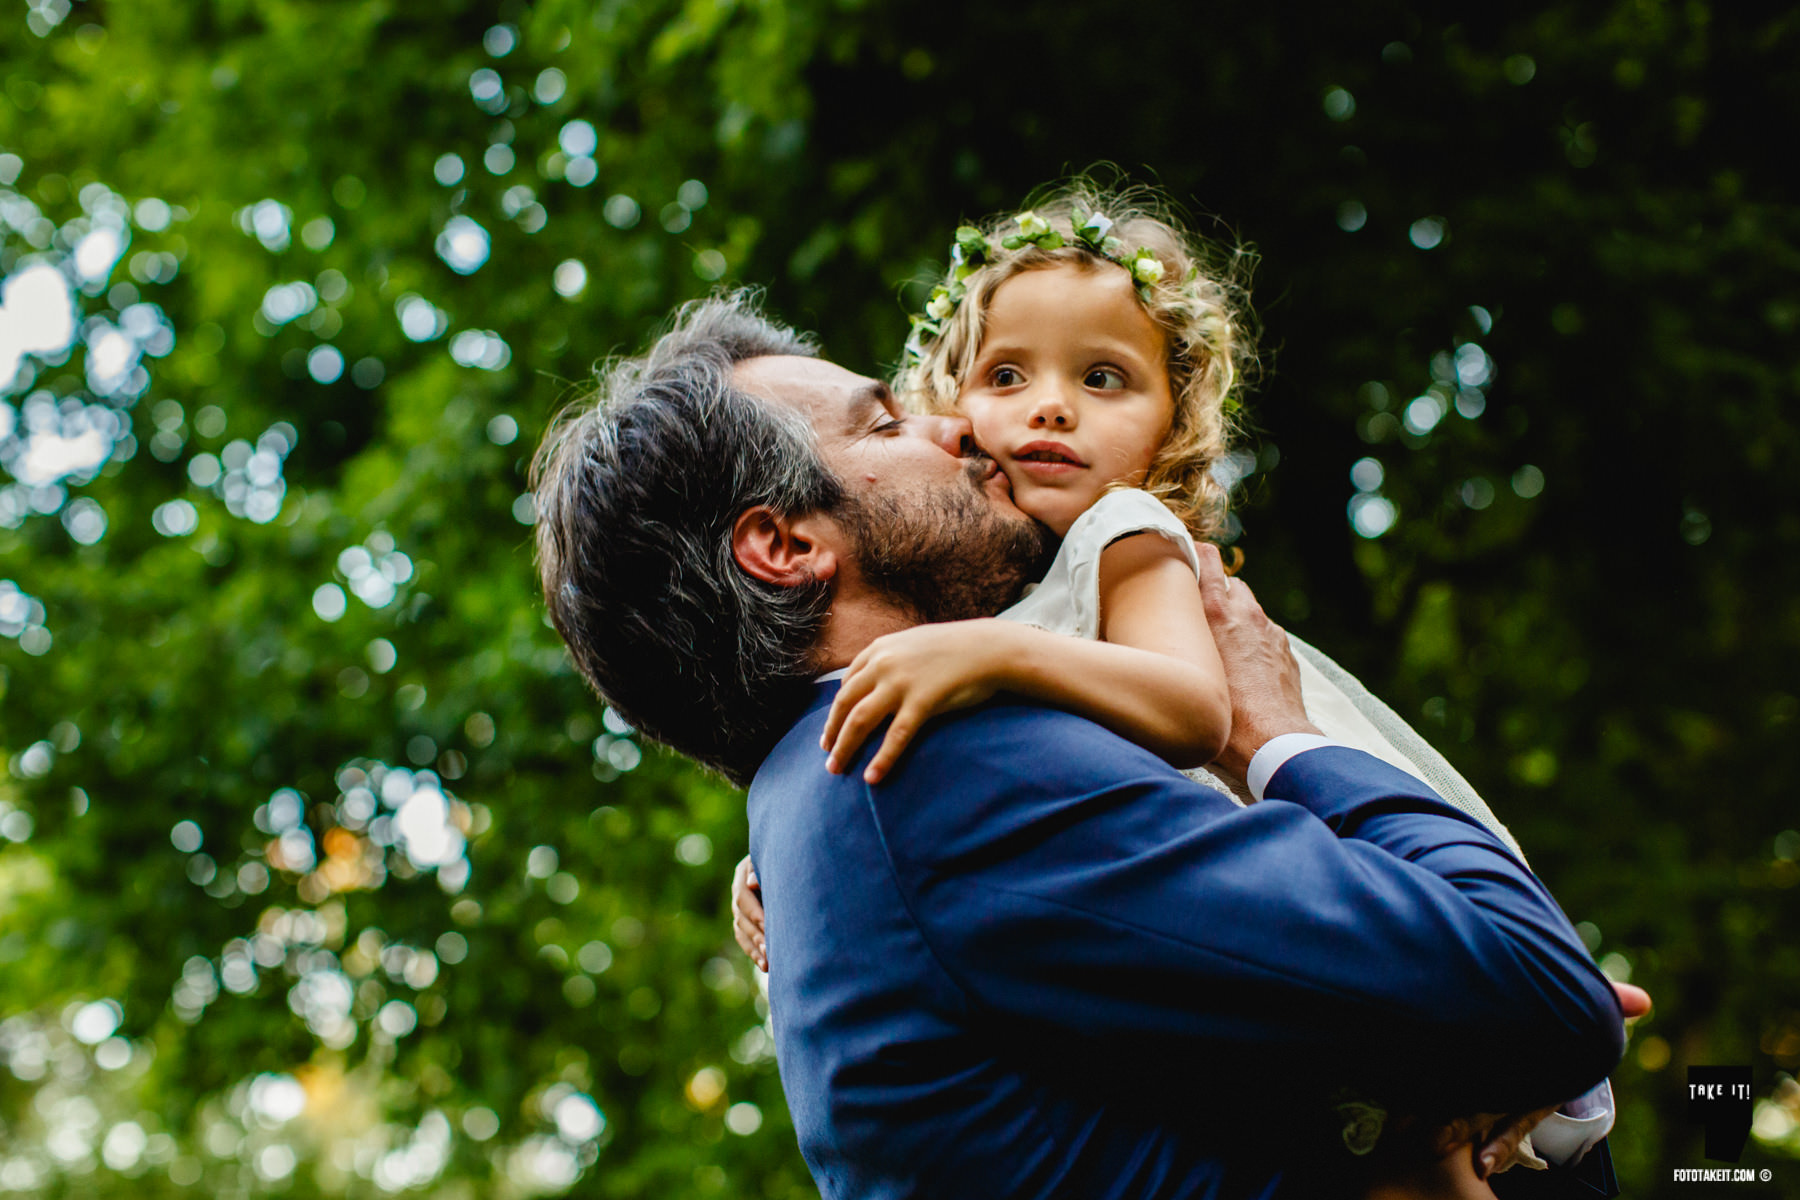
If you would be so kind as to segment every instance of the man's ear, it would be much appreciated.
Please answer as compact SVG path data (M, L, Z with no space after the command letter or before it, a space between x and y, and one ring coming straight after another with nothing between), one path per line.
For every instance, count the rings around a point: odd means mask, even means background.
M797 517L784 516L767 506L755 506L742 513L732 527L732 550L738 565L751 576L781 586L797 586L813 580L829 580L837 573L840 527L823 514L813 513Z

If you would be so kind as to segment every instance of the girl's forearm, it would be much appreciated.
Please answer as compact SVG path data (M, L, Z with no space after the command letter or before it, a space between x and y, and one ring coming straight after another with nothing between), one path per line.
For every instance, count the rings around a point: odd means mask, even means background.
M1224 746L1230 731L1230 700L1224 678L1170 655L1113 643L1072 638L1008 622L995 622L994 641L989 647L1000 687L1087 717L1185 770L1211 761Z

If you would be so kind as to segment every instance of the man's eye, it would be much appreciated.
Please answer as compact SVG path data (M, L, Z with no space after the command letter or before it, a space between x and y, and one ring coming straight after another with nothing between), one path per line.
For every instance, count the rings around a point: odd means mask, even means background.
M904 429L905 423L905 418L892 418L879 424L875 427L874 432L879 433L898 432Z
M1097 390L1121 390L1127 385L1122 372L1109 368L1095 368L1089 372L1084 381L1086 387Z

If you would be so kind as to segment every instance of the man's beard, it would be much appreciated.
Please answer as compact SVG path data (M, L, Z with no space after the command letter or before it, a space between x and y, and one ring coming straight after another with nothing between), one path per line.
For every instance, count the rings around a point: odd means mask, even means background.
M968 487L849 497L839 516L856 538L858 566L866 583L921 622L940 622L993 616L1015 602L1026 585L1041 578L1056 547L1056 536L1034 520L1002 517L984 493L991 460L980 458L969 461Z

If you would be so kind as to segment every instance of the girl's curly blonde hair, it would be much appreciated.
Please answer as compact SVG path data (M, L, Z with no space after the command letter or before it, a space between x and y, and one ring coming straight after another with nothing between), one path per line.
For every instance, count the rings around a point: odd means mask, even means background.
M896 394L914 411L955 413L964 377L976 360L984 335L987 308L997 288L1021 272L1067 264L1132 270L1132 259L1147 250L1161 268L1159 278L1154 267L1133 271L1144 310L1164 333L1174 414L1171 429L1139 486L1166 504L1199 540L1216 539L1225 524L1228 492L1213 476L1210 468L1227 452L1241 405L1239 392L1256 363L1245 286L1251 255L1244 247L1222 252L1180 227L1159 195L1147 188L1108 189L1082 178L1033 196L1021 213L991 219L974 227L986 242L984 262L954 261L942 283L961 298L954 311L940 319L918 322L908 354L892 382ZM1077 235L1077 223L1098 214L1112 221L1105 253ZM1062 245L1051 249L1020 237L1039 231L1041 221L1061 236ZM1022 229L1020 221L1034 214L1038 220Z

